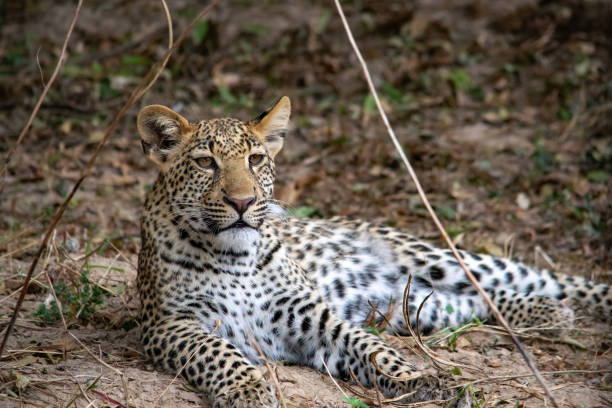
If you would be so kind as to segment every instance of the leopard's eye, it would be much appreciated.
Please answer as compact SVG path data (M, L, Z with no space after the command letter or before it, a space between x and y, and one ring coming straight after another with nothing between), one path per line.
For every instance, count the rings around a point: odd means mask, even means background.
M264 155L262 154L253 154L249 156L249 163L254 166L261 164L264 158Z
M196 164L200 167L204 169L212 169L216 167L216 163L214 159L211 157L201 157L195 159Z

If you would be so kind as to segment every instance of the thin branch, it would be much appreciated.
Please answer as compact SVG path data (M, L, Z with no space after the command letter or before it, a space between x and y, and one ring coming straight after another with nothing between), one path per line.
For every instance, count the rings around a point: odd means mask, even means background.
M416 174L405 154L392 128L381 103L367 66L355 41L341 6L339 0L334 0L338 12L349 41L361 66L365 78L378 110L392 142L408 171L410 176L416 187L421 200L451 251L467 277L485 301L499 323L509 334L529 367L545 391L546 394L556 408L560 408L545 380L538 370L534 362L529 356L517 337L513 332L508 323L474 276L464 263L452 241L431 206L420 183Z
M251 338L251 343L255 348L267 369L274 384L277 391L279 397L279 401L282 408L287 408L286 402L282 392L282 388L281 388L277 373L272 367L255 338Z
M41 269L45 272L51 293L56 303L65 331L68 332L68 327L65 319L63 311L63 306L58 297L56 292L50 275L47 270L47 266L49 262L50 256L51 256L52 246L55 240L56 232L54 229L52 242L49 245L47 257L45 260ZM64 359L65 357L65 346L64 348Z
M150 81L147 86L142 89L139 94L136 95L135 100L140 99L150 88L157 80L163 69L167 63L171 55L171 52L167 52L165 55L162 63L160 69L157 70L154 77ZM167 21L168 27L168 34L169 42L168 47L169 51L174 49L173 46L173 28L172 24L171 15L165 0L161 0L164 10ZM184 37L184 32L179 40L179 44Z
M93 358L101 364L107 368L111 370L121 377L125 399L126 401L126 406L129 406L128 390L126 378L124 373L120 370L114 367L107 363L99 357L94 354L84 343L68 330L68 334L79 343L80 346Z
M356 390L349 385L348 384L344 384L347 389L352 393L358 396L358 398L366 400L374 400L368 394L369 390L362 385L360 381L355 374L349 365L349 374L354 383L358 386L360 390ZM373 381L374 386L376 395L377 402L379 407L382 407L382 400L380 396L380 391L376 381Z
M72 20L65 38L57 64L48 82L45 86L31 114L21 132L13 148L8 152L4 162L4 166L0 170L0 178L3 177L7 169L11 159L27 133L45 98L51 86L57 77L66 59L66 50L80 12L84 0L79 0ZM0 184L0 193L3 189L4 183ZM39 67L38 54L36 59ZM44 84L44 79L42 79L42 70L41 72L41 78Z
M475 380L460 384L450 387L451 388L459 388L471 384L473 385L476 384L492 382L508 380L533 377L535 374L521 374L517 375L492 376ZM574 374L608 374L612 373L612 370L562 370L558 371L541 372L541 375L551 375Z
M81 384L77 382L77 385L81 393L86 400L89 404L88 406L93 406L94 408L98 408L97 407L93 401L89 398L85 390Z
M405 285L402 301L402 312L405 323L411 335L420 349L430 357L436 368L440 369L437 363L440 363L455 367L462 367L472 369L474 368L462 364L449 361L444 359L432 350L425 344L423 342L420 335L412 326L409 316L409 300L412 277L412 275L409 275L407 284ZM421 302L419 309L419 311L424 303L430 295ZM418 322L419 312L417 314L417 324Z
M142 91L145 87L149 87L152 80L157 78L160 72L165 66L169 58L191 31L196 24L217 4L219 0L213 0L189 25L181 34L177 40L157 63L153 65L143 79L134 90L126 103L110 124L103 138L97 146L93 154L82 171L72 189L65 199L47 230L36 254L25 277L23 287L3 339L0 349L0 358L1 356L24 299L30 281L34 270L50 237L52 232L58 224L74 195L84 180L89 174L98 156L112 134L131 106L143 95Z
M348 396L340 386L331 373L324 359L323 358L321 353L317 353L328 375L337 388L339 389L346 399L350 399L349 398Z

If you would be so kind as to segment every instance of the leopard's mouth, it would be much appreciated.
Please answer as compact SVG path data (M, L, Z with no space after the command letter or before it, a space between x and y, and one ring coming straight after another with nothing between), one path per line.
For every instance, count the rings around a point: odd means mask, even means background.
M238 220L232 224L218 231L221 232L233 229L241 229L246 228L257 229L240 218L239 220Z

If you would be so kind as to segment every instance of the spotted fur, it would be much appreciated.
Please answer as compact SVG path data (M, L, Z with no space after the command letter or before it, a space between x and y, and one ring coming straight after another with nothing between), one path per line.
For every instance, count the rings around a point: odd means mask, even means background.
M384 311L401 300L409 275L413 276L408 308L413 325L417 308L433 289L434 296L424 304L419 323L425 333L441 327L458 325L475 317L485 319L490 317L487 307L463 275L451 254L392 228L337 218L326 220L307 220L281 216L273 199L274 157L281 147L291 108L285 96L270 110L249 123L233 119L217 119L192 123L162 105L146 107L139 115L138 126L145 154L162 169L146 200L142 218L142 247L139 257L138 284L141 301L142 343L147 356L164 368L181 374L212 401L214 407L277 407L277 400L270 386L254 364L261 361L255 342L269 360L287 359L323 370L323 360L334 376L348 378L351 370L364 386L376 385L388 396L416 391L409 399L417 400L439 395L439 380L414 368L382 340L361 328L372 303ZM612 308L612 294L608 286L529 267L516 262L462 251L461 256L510 322L516 326L567 325L574 313L560 301L569 299L610 319ZM399 305L391 317L392 325L402 333L408 332ZM391 381L371 364L373 357L382 372L397 378Z

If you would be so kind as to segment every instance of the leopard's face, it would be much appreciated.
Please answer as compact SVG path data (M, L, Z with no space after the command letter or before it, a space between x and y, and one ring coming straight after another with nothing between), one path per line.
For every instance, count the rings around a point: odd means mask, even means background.
M275 171L273 159L263 141L257 137L247 124L234 119L218 119L200 122L191 138L179 154L174 157L165 173L165 181L170 200L170 206L172 213L179 216L195 231L206 233L218 233L232 229L249 228L258 229L268 211L269 200L273 197L273 186Z
M197 233L216 235L231 241L238 237L256 233L270 210L275 176L274 157L281 147L289 115L289 100L285 97L280 100L276 106L256 120L245 122L234 119L217 119L191 124L175 112L160 106L151 106L144 108L139 115L138 126L142 139L143 149L150 159L160 166L172 221L184 226Z

